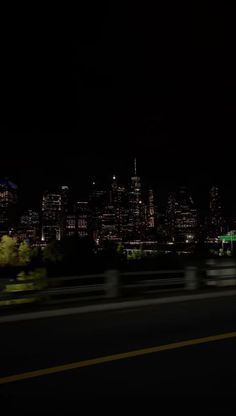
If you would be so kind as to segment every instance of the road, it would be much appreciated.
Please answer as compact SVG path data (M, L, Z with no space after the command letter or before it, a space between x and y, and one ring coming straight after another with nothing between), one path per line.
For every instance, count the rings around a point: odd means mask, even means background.
M9 414L17 409L29 414L56 414L60 411L64 414L80 414L77 410L96 402L108 406L110 399L113 407L127 399L136 405L143 400L153 401L158 408L171 406L173 397L182 409L184 404L195 407L201 403L204 409L215 414L216 409L224 414L231 412L234 406L236 386L236 296L229 297L161 305L153 307L93 314L69 316L0 324L1 342L0 363L1 367L0 384L0 403L6 405ZM43 370L44 375L29 373L36 370ZM8 376L13 376L13 381L9 382ZM211 339L217 335L220 339Z

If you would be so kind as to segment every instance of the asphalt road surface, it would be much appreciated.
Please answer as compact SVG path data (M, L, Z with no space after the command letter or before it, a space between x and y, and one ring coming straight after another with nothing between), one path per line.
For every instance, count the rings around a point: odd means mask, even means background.
M154 402L155 410L154 414L166 414L168 407L175 403L175 412L189 406L189 415L199 406L202 414L233 414L236 404L236 296L231 297L160 305L153 307L93 314L70 316L0 324L0 369L0 404L7 414L12 414L17 410L29 414L80 414L82 407L97 406L97 412L106 407L110 408L111 415L116 406L127 401L135 406L142 402L146 403L146 414L152 414L147 405Z

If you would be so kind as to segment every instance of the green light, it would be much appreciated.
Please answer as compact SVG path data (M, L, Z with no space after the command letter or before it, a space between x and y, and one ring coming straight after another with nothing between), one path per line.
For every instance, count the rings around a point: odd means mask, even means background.
M221 236L218 236L218 239L222 241L222 240L225 241L236 241L236 235L225 235Z

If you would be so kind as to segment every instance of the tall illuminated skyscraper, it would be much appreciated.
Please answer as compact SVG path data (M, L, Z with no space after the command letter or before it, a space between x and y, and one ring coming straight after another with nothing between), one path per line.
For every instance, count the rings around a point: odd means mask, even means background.
M124 239L126 238L127 234L129 218L128 201L128 193L126 187L123 185L119 185L117 191L117 199L116 208L118 223L118 234L119 238Z
M134 160L134 174L131 178L131 184L129 194L129 219L128 230L131 237L135 239L140 239L141 235L142 212L143 209L141 195L141 185L140 178L137 174L137 166L136 157Z
M114 205L110 203L108 203L104 208L102 215L102 226L101 235L102 239L115 240L119 239L118 238L118 221L116 209Z
M18 238L23 240L28 239L32 242L36 242L40 237L40 226L39 213L32 210L27 210L20 218L20 222L18 232Z
M148 209L147 220L147 224L148 228L154 228L155 226L155 207L154 198L154 194L152 189L149 189L148 194Z
M110 232L110 238L113 238L115 240L120 240L124 239L127 233L128 221L129 216L128 215L128 197L126 187L118 183L116 176L117 175L113 175L111 187L111 190L109 194L109 201L106 207L106 211L103 220L103 229L106 222L107 225L109 224Z
M84 237L88 236L89 220L89 209L88 202L86 201L78 201L76 205L76 209L77 229L77 233L79 237Z
M177 241L189 243L196 241L197 235L197 212L195 207L194 202L187 188L182 186L178 190L176 194L175 217L175 237Z
M15 228L17 219L17 197L18 189L15 184L8 180L1 180L0 183L0 235L7 234Z
M77 234L77 228L76 224L77 224L76 214L72 212L68 213L67 213L65 218L65 229L63 226L64 230L64 236L69 237L73 236Z
M99 188L94 180L90 191L88 208L89 212L89 217L88 230L89 234L95 241L99 241L102 229L102 215L107 202L107 192L104 190Z
M217 237L223 230L222 206L221 202L221 198L219 188L218 186L212 186L209 193L209 226L208 233L210 237Z
M187 188L182 186L175 192L170 193L168 198L167 209L167 228L169 237L171 241L190 243L196 241L197 237L197 212L192 198Z
M68 229L70 229L69 223L70 224L72 224L73 220L72 217L69 217L69 187L65 185L64 185L62 186L61 187L61 192L60 190L61 196L61 238L62 238L67 235L68 235ZM73 216L73 215L71 212L70 214Z
M166 224L167 234L170 241L174 242L175 238L175 210L177 202L176 203L176 198L174 192L170 192L168 196L167 204L166 217Z
M42 233L41 240L47 242L54 240L61 240L62 236L63 221L62 220L62 196L61 192L52 192L46 191L43 196L42 205Z

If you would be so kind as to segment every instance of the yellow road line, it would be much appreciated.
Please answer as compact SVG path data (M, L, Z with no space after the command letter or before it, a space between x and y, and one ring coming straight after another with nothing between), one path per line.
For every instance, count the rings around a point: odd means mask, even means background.
M163 351L172 350L180 348L202 344L210 342L223 340L232 338L236 338L236 331L233 332L216 335L194 339L187 340L163 345L141 349L127 352L109 355L105 356L76 362L52 367L31 371L9 376L0 377L0 384L4 384L38 377L71 370L106 363L125 359L135 357L142 356L159 352Z

